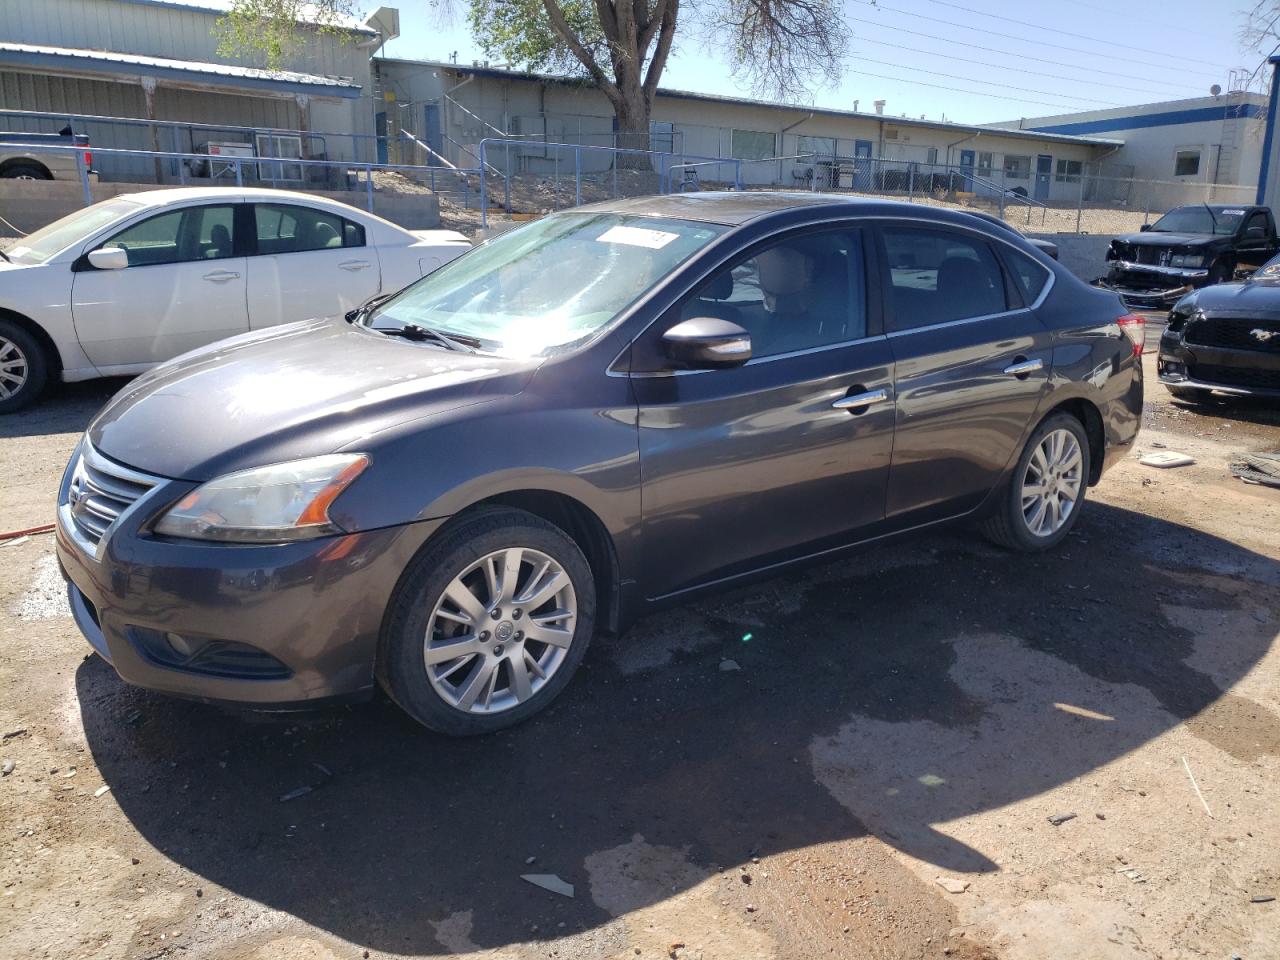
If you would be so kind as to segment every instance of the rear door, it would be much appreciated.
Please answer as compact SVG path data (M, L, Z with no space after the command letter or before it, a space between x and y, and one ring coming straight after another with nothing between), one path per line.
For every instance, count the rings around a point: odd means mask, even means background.
M98 368L131 367L163 361L191 349L247 330L246 291L246 261L240 253L236 211L243 208L240 203L213 203L168 209L131 224L94 247L120 247L128 252L129 267L119 270L97 270L83 256L73 264L72 309L77 336L89 360Z
M250 325L255 329L299 320L340 317L381 291L379 261L375 249L367 245L364 226L329 210L294 203L253 203L255 252L248 262L248 297Z
M1000 479L1047 390L1051 356L1050 335L1025 303L1034 303L1046 293L1051 273L1034 259L980 233L956 228L885 222L880 227L888 336L896 366L896 431L886 510L889 520L903 526L959 514L975 508ZM1004 259L1019 268L1006 271Z
M633 349L632 381L638 405L644 512L645 593L660 596L849 540L853 531L881 523L893 436L893 364L888 342L879 329L874 296L867 297L864 233L854 229L825 232L769 243L717 272L646 332ZM703 316L728 319L746 328L753 338L753 360L738 368L661 373L660 335L682 320ZM867 401L850 407L844 401L859 396Z

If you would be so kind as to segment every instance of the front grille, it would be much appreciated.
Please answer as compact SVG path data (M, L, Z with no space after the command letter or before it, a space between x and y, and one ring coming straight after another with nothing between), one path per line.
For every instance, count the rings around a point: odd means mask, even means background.
M1193 345L1271 353L1280 353L1280 320L1252 320L1241 318L1221 318L1215 317L1196 320L1188 326L1185 336L1186 343Z
M1269 389L1280 389L1280 370L1269 370L1241 367L1232 367L1204 364L1189 365L1188 372L1190 379L1207 383L1244 388Z
M142 473L113 462L95 451L86 441L74 466L63 506L77 541L88 553L97 546L112 523L141 497L161 482L161 478Z

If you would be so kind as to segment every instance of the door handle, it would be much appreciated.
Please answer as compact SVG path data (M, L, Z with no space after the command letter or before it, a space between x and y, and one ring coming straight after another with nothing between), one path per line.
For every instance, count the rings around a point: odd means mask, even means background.
M832 403L832 409L849 411L855 413L861 413L869 406L887 401L888 394L885 388L844 397Z
M1005 374L1014 376L1020 379L1026 379L1030 373L1042 370L1044 365L1042 359L1037 358L1032 360L1022 359L1016 361L1012 364L1004 369Z
M365 260L349 260L339 264L340 268L353 272L365 269L371 265L369 261Z
M215 271L203 276L204 280L217 283L221 283L240 278L240 273L231 271Z

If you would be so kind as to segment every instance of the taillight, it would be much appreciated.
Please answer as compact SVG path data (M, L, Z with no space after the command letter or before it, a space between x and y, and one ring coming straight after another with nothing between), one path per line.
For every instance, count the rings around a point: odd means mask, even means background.
M90 168L92 164L92 155L91 151L85 149L83 159L84 165L86 169Z
M1142 355L1145 345L1145 318L1138 314L1130 313L1118 318L1116 322L1122 331L1132 343L1134 356Z

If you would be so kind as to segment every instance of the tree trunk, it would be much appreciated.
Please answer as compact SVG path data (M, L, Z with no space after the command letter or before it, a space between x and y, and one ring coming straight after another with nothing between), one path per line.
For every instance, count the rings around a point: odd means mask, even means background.
M651 149L650 130L650 106L638 82L635 90L621 90L621 98L615 105L617 124L617 147L626 149L647 151ZM618 154L617 163L619 169L652 171L656 169L653 157L643 154Z

